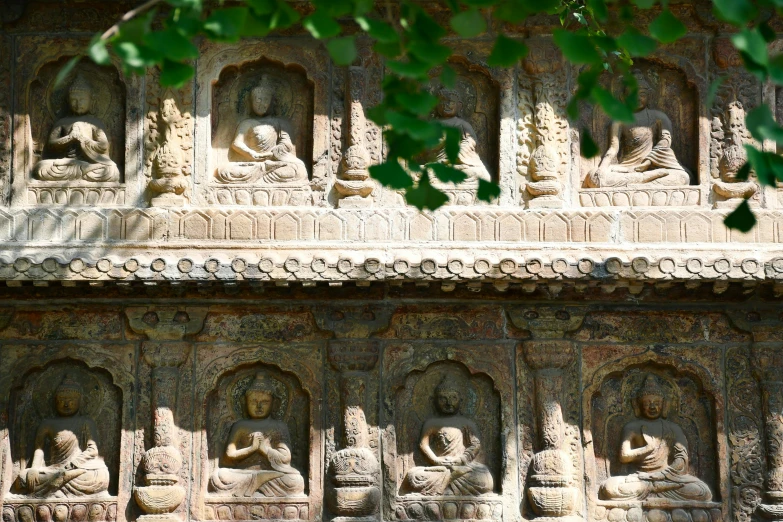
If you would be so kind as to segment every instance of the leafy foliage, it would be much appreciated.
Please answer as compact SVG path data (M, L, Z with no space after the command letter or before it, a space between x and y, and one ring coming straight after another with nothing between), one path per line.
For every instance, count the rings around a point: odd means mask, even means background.
M215 41L234 42L244 37L262 37L299 24L315 38L322 40L336 65L347 66L357 59L356 37L362 33L374 41L373 49L385 59L389 73L383 81L383 102L368 111L368 116L384 129L388 153L385 163L369 168L372 176L388 187L406 191L407 202L419 208L437 208L448 200L432 183L431 176L443 183L460 183L466 176L454 166L459 153L459 135L429 116L438 101L430 91L433 80L449 88L455 84L457 74L448 64L453 52L453 40L446 40L449 31L467 39L486 33L490 25L497 35L486 65L493 67L511 67L526 57L528 50L523 42L502 33L503 23L521 24L529 16L543 14L558 16L562 27L554 31L554 41L568 62L581 66L577 91L568 106L568 115L576 120L581 106L597 105L614 120L630 121L637 104L637 85L632 70L635 58L653 55L661 44L670 44L687 35L687 28L665 0L507 0L442 0L450 11L446 19L437 22L416 0L398 0L393 8L377 9L373 0L311 0L313 10L304 18L285 0L238 0L230 6L205 7L204 0L149 0L91 42L85 53L98 64L108 64L114 53L127 74L141 74L148 66L161 68L160 83L177 88L193 75L192 61L199 55L193 40L202 36ZM769 56L768 43L776 36L766 22L772 12L783 12L783 0L712 0L716 17L738 28L732 40L746 68L761 80L783 85L783 56ZM747 175L752 169L762 184L774 184L783 180L783 159L773 153L748 146L748 164L740 171ZM747 127L756 140L783 143L783 129L774 120L767 106L762 106L747 114ZM746 201L725 220L727 226L747 231L756 221ZM600 152L588 129L580 129L582 154L590 158ZM421 163L419 157L443 142L447 163ZM499 185L481 181L477 196L485 201L499 196ZM619 97L607 88L602 75L621 77L626 93ZM638 13L652 10L652 21L646 29L637 22ZM709 89L710 104L723 79L719 77ZM63 79L76 64L77 59L68 62L59 75ZM346 28L355 24L358 30L345 34ZM619 27L618 33L606 28Z

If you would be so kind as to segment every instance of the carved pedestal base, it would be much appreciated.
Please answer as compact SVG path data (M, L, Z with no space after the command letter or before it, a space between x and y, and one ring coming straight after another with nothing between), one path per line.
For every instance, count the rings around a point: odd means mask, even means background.
M529 201L527 206L531 209L555 209L564 208L564 204L563 200L557 197L538 197Z
M183 196L174 194L167 193L153 198L151 198L150 205L153 207L183 207L187 201Z
M757 508L757 512L765 519L775 521L783 521L783 504L760 504Z
M666 499L651 499L643 502L635 501L599 501L594 508L594 520L599 521L606 520L611 522L724 522L721 503L712 502L690 502L674 501Z
M19 522L47 521L56 522L80 522L84 521L95 522L114 522L117 517L117 502L116 497L107 497L98 499L89 497L65 499L27 499L5 498L2 507L2 522L10 521Z
M609 207L613 206L632 207L663 206L694 206L700 203L700 188L696 186L685 186L683 187L658 188L652 187L632 187L612 189L581 189L579 196L581 207Z
M503 511L502 500L495 495L473 497L467 496L449 496L427 497L410 495L405 497L398 497L394 517L398 520L421 520L442 521L457 520L461 521L484 520L492 520L499 521L503 519Z
M117 183L95 183L80 185L73 182L30 182L26 191L28 195L27 203L31 205L71 206L84 205L103 205L108 206L125 204L125 188Z
M299 206L312 206L312 192L309 186L285 187L280 187L249 185L218 186L207 187L207 200L209 204L218 205L278 206L294 205Z
M310 519L309 502L306 497L296 498L243 498L210 496L205 501L204 520L228 520L239 521L262 520L282 520L293 521Z
M338 208L368 208L372 206L373 202L372 197L363 197L358 195L356 196L349 196L338 200L337 205Z
M154 514L142 515L137 518L137 522L182 522L182 518L174 514L170 513L164 514Z

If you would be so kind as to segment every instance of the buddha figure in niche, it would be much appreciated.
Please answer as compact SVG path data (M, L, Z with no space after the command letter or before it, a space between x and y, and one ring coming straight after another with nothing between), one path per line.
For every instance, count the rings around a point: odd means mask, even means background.
M477 149L477 136L471 124L459 116L462 105L458 91L451 89L441 88L439 92L439 101L436 107L436 112L439 120L444 126L458 129L460 133L460 150L457 160L453 166L464 173L468 177L458 186L477 185L479 178L491 182L491 177L485 165L479 156ZM427 160L431 162L448 163L445 147L445 142L443 140L429 156Z
M297 157L293 139L293 133L290 121L280 115L272 116L275 103L275 83L267 76L263 76L258 84L250 93L251 108L254 116L242 121L238 126L234 140L231 145L231 150L242 159L217 170L216 175L217 180L223 183L254 183L262 185L299 186L308 185L308 175L304 162Z
M690 174L680 163L671 147L673 138L673 126L667 115L661 111L652 108L654 91L643 75L637 70L634 74L638 84L638 106L633 123L627 124L616 122L612 124L610 132L610 147L602 157L597 169L589 173L585 180L585 186L591 188L608 188L644 184L664 186L677 186L690 184Z
M54 125L44 149L44 156L48 158L40 160L34 167L34 177L44 181L62 181L81 180L93 182L119 182L120 173L115 163L109 156L109 143L104 124L96 117L90 114L93 94L91 85L79 74L68 89L68 102L72 115L59 119Z
M298 470L291 466L292 455L290 437L288 428L284 422L270 418L279 393L271 379L259 373L245 393L245 405L249 419L243 419L234 423L230 432L225 450L220 460L220 466L213 473L209 482L210 492L238 497L284 497L304 494L304 479Z
M446 376L435 389L435 405L439 415L425 421L421 431L420 448L425 458L432 465L428 466L415 467L408 472L402 490L407 494L418 494L428 496L451 495L479 495L491 492L493 488L493 478L489 469L479 461L481 457L481 448L480 433L474 421L461 415L462 390Z
M17 486L20 491L34 497L53 498L92 496L106 496L110 478L108 468L99 453L95 438L98 429L92 418L79 415L83 393L80 384L66 375L55 391L54 400L57 417L42 420L36 434L34 453L30 468L23 470L17 480ZM49 449L49 463L45 462L45 448L48 442Z
M660 498L678 501L710 501L712 497L709 487L698 478L689 474L688 441L680 426L664 418L666 414L666 403L665 392L653 375L648 375L639 390L636 398L639 418L624 425L619 457L621 462L632 465L637 471L626 476L611 477L602 484L600 490L601 497L608 500L644 500L652 498Z

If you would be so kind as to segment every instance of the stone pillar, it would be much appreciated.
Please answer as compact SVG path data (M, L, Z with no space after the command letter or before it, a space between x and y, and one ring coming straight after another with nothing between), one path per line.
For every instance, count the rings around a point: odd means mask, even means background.
M752 334L751 357L754 376L759 382L761 390L766 452L766 465L765 488L762 495L762 501L757 508L757 513L766 519L783 522L783 343L780 339L780 332L783 327L783 317L777 307L765 310L751 311L735 311L727 313L735 326Z
M363 102L365 91L366 76L364 67L358 66L350 66L347 73L348 83L348 92L346 108L349 118L347 141L347 148L343 155L343 163L340 176L336 179L334 187L340 198L337 204L339 208L363 208L371 206L373 202L372 193L375 187L374 182L370 179L368 170L370 159L364 141L366 122Z
M538 521L571 521L582 520L577 514L581 501L577 464L567 451L563 405L567 384L564 371L572 365L576 350L572 342L563 338L567 332L578 329L583 320L583 312L562 307L515 307L509 309L509 316L516 327L531 331L533 339L522 343L521 347L525 362L535 373L535 407L537 426L538 448L531 461L527 497Z
M186 490L180 485L178 476L183 464L174 416L179 377L179 369L188 358L192 348L191 343L183 340L184 336L196 333L201 330L207 311L205 307L189 307L184 309L145 307L130 307L126 309L131 329L138 333L146 334L149 340L142 343L143 360L152 368L151 391L151 404L153 415L153 446L145 452L141 464L144 473L145 486L134 487L134 497L138 505L146 513L137 519L141 522L179 522L183 519L174 512L185 498Z
M369 445L369 433L364 411L367 400L367 387L368 371L374 367L378 359L379 349L376 342L361 340L349 340L347 341L331 341L329 345L329 357L331 364L341 371L340 384L343 418L343 448L336 452L330 463L329 473L333 487L327 499L330 509L338 516L333 520L377 520L381 494L379 486L380 467L377 458Z

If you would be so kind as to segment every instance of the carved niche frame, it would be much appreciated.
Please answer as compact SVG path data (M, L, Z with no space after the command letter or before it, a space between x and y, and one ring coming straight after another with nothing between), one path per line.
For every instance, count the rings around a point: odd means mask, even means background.
M317 42L303 42L299 40L282 39L261 41L232 45L204 42L201 47L200 65L196 77L196 106L195 147L197 151L193 176L196 204L207 206L233 206L245 204L252 206L279 206L275 194L300 189L259 186L253 189L245 184L236 185L242 190L254 190L247 202L237 203L237 189L232 191L229 185L217 183L214 174L218 166L216 152L213 148L213 109L214 91L223 71L230 67L239 68L258 62L259 66L271 64L286 71L293 70L298 74L302 72L311 86L313 98L306 105L312 108L312 137L307 136L312 153L309 158L304 156L305 151L297 149L297 157L304 162L308 172L309 184L313 192L329 173L330 141L330 114L329 75L331 64L327 51ZM220 188L231 192L231 201L226 203L211 200L210 192ZM268 203L254 204L255 192L267 192ZM314 206L313 194L305 200L296 203L297 206ZM282 205L287 205L291 195L287 193ZM249 115L239 115L241 120Z
M460 519L490 518L494 520L504 520L519 512L517 448L517 426L515 418L513 393L513 350L510 346L483 344L479 346L441 346L417 347L407 344L386 346L383 356L382 406L380 420L382 443L382 508L385 520L399 520L416 519L420 515L425 518ZM401 455L398 428L402 420L397 409L398 399L412 383L411 378L421 381L430 370L442 371L444 365L458 370L470 380L483 379L491 388L490 393L497 396L499 417L496 421L497 452L500 462L490 463L485 451L485 463L492 472L494 483L493 492L471 497L446 495L440 496L406 495L400 494L404 479L403 461L413 462L413 455ZM456 511L456 517L448 517L448 509ZM430 401L433 397L425 397L421 400Z
M4 511L13 511L19 521L18 510L28 505L37 519L38 506L48 506L51 513L57 505L66 505L69 521L75 509L83 510L85 520L92 509L102 508L102 514L96 521L121 522L133 518L131 511L134 468L132 456L134 452L135 427L134 414L138 400L135 387L136 361L134 344L125 344L106 346L95 343L69 342L65 344L49 345L9 344L0 347L1 358L9 363L0 366L0 504ZM116 437L117 447L112 449L104 442L97 440L99 454L105 458L110 450L117 452L106 459L111 478L109 496L92 496L57 498L36 498L18 495L9 499L9 490L19 472L20 456L15 454L18 435L12 432L20 423L8 413L15 412L15 403L23 402L33 409L28 393L34 391L25 386L28 377L42 376L47 371L57 371L60 365L77 368L79 372L104 374L119 395L120 402L118 416L119 425L112 428L118 432ZM33 456L29 448L25 460ZM58 386L56 382L51 384L51 391ZM102 419L93 419L98 425ZM91 390L84 389L85 395Z
M288 346L284 352L274 345L231 346L209 346L196 350L196 367L200 378L196 381L194 400L194 455L201 458L194 458L190 497L190 518L197 520L210 520L210 513L230 513L231 520L268 519L268 514L279 510L282 516L270 518L285 518L297 521L317 520L321 513L324 487L323 462L322 396L323 390L321 369L323 352L318 344L304 343L296 346ZM306 428L307 438L299 445L309 451L306 457L307 469L301 469L294 464L300 459L295 454L292 462L305 480L305 494L301 496L283 497L228 497L208 492L208 484L217 456L210 453L215 445L224 448L226 441L213 441L214 430L210 426L210 404L224 379L233 379L232 375L247 372L251 375L258 369L265 372L281 373L290 379L295 379L299 388L307 397L309 405L306 418L298 422ZM296 517L287 513L296 509ZM292 446L297 444L292 432ZM298 448L292 448L293 454Z
M686 88L692 90L695 106L692 111L694 119L691 132L695 138L691 162L677 154L678 161L690 171L696 182L687 186L661 186L644 184L627 187L587 188L583 186L585 175L596 166L609 146L608 139L596 139L599 147L599 155L592 159L582 158L577 147L572 148L572 204L576 208L604 208L609 207L632 208L661 208L704 207L708 205L711 181L709 144L710 140L709 109L706 104L709 89L708 72L709 66L704 59L708 42L693 38L686 38L667 47L666 52L659 51L638 62L645 73L648 69L671 70L682 77ZM581 125L595 130L597 125L608 122L606 118L595 118L596 111L582 111ZM676 122L671 114L667 114L675 127L674 143L684 138L679 135ZM572 66L571 71L574 81L580 69ZM609 130L601 129L600 137ZM660 98L661 89L659 84L657 91ZM662 110L656 102L656 109Z
M681 348L635 347L625 352L625 356L605 362L607 356L599 357L583 354L583 386L582 397L585 482L589 518L596 521L605 520L608 513L614 509L629 510L640 509L646 512L659 509L671 512L677 510L707 512L713 519L725 519L729 514L729 475L726 459L719 456L729 454L725 433L725 411L722 387L723 371L714 357L714 347L699 347L689 351ZM690 381L707 399L709 403L700 405L713 417L709 429L711 452L704 458L712 460L714 477L704 477L693 471L694 459L692 455L689 461L689 472L708 484L713 496L712 501L681 501L654 499L640 500L599 500L598 493L602 482L598 475L599 457L596 453L597 439L604 438L603 434L593 432L594 416L593 399L600 395L602 386L613 378L619 378L621 383L630 378L632 372L653 375L665 387L679 385L673 381ZM667 404L669 413L677 409L677 419L687 419L693 423L693 418L679 411L681 404ZM615 459L620 446L620 439L605 442ZM696 442L688 434L688 429L683 428L688 438L689 452L693 453L694 446L703 445L703 436ZM620 397L623 403L635 401L632 397ZM594 350L606 350L606 347L597 346ZM628 392L635 395L637 389L633 388ZM586 361L598 361L593 365Z
M44 68L55 67L54 73L72 57L83 54L89 43L89 39L77 38L62 38L54 39L43 36L24 36L19 38L17 45L14 88L17 94L14 104L14 146L11 207L34 206L79 206L100 207L133 205L140 198L144 188L139 151L136 145L141 140L140 129L142 101L142 78L135 76L127 77L122 73L120 60L112 56L112 63L102 68L116 77L118 82L124 89L124 127L115 130L114 135L123 135L124 148L110 140L111 155L120 171L121 177L119 182L58 181L54 182L34 180L31 173L36 162L33 136L48 136L51 131L51 127L44 130L32 128L31 116L32 112L31 88L38 81ZM81 68L101 68L86 59L82 59L68 78ZM99 88L94 79L88 78L94 90ZM43 87L48 97L49 85ZM110 136L113 129L108 129Z

